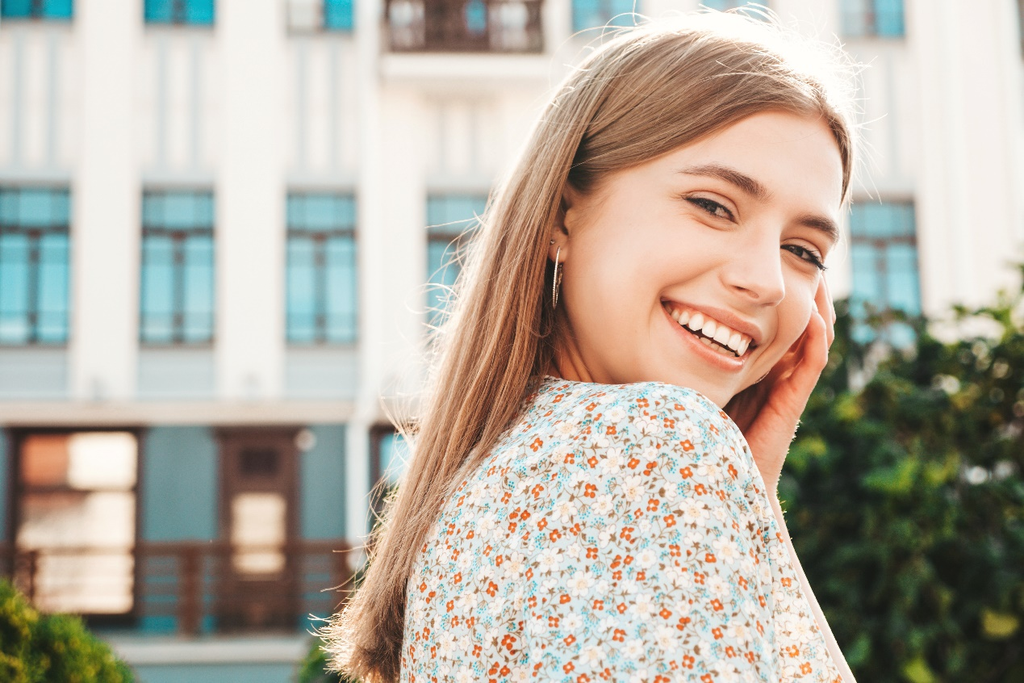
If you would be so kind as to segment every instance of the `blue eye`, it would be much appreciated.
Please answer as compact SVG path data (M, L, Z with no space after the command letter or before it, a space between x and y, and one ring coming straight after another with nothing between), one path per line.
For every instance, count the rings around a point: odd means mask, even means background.
M823 263L821 257L813 251L803 246L790 244L792 245L783 245L782 248L788 250L799 258L813 265L821 271L825 271L826 267Z
M732 212L720 203L708 198L702 197L687 197L685 200L698 207L713 217L731 220L734 219Z

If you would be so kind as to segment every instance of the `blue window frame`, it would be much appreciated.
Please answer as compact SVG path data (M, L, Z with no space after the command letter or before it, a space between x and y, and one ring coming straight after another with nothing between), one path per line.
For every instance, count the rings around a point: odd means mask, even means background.
M639 11L638 3L633 0L572 0L572 24L574 32L608 25L615 26L634 26L633 12Z
M903 0L841 0L841 24L843 35L847 37L867 37L871 36L893 38L903 37L905 33Z
M10 19L33 19L66 20L72 19L73 13L73 0L0 0L0 17Z
M355 229L356 221L355 198L349 194L323 193L289 193L287 200L287 252L286 333L288 342L294 344L349 344L356 342L358 315Z
M162 345L210 344L213 340L214 320L214 205L212 193L203 191L148 191L143 193L142 212L142 255L140 305L140 340L143 344Z
M0 345L65 344L68 338L69 298L69 233L70 199L68 189L38 188L0 188Z
M215 0L145 0L144 9L144 18L146 23L163 24L213 25L215 17Z
M429 285L427 291L427 323L434 328L443 321L448 301L448 295L462 269L456 257L466 240L471 237L478 224L477 218L482 215L486 206L487 196L482 194L448 194L429 196L427 202L428 239L427 246L427 269Z
M353 29L353 0L324 0L323 15L323 20L324 28L328 30L349 31Z
M853 286L851 296L852 311L855 318L863 320L867 317L869 307L877 311L900 311L910 316L920 316L921 302L914 206L908 202L887 202L855 205L851 215L851 258L853 269ZM910 327L901 323L889 325L884 334L893 345L904 346L912 342L914 337ZM855 339L862 342L870 341L875 335L867 325L856 325L854 332Z

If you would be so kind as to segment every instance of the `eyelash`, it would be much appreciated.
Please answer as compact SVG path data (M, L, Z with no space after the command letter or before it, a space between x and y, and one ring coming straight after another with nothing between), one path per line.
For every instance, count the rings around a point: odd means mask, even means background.
M708 198L702 197L685 197L686 200L704 211L714 218L726 218L729 220L735 220L732 212L720 203ZM814 266L820 271L824 272L827 268L823 263L819 255L806 247L798 245L784 245L783 248L789 251L801 259ZM724 211L728 216L716 215L719 210Z

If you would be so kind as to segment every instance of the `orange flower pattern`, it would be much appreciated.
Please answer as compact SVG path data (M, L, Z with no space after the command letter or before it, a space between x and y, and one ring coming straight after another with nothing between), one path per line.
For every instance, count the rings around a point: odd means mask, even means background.
M408 585L401 680L408 683L523 681L665 683L681 681L706 683L800 681L829 683L840 680L791 564L759 475L742 433L722 410L694 390L658 383L607 385L548 378L526 400L518 423L503 435L485 462L455 489L417 557Z

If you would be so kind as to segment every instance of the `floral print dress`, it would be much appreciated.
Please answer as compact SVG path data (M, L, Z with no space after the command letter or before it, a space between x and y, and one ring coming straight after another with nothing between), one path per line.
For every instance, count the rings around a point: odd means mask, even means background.
M658 383L612 385L575 382L548 377L525 401L519 421L499 439L485 462L456 488L420 551L409 579L400 681L408 683L498 681L728 682L840 681L795 573L747 444L737 426L712 402L694 390Z

